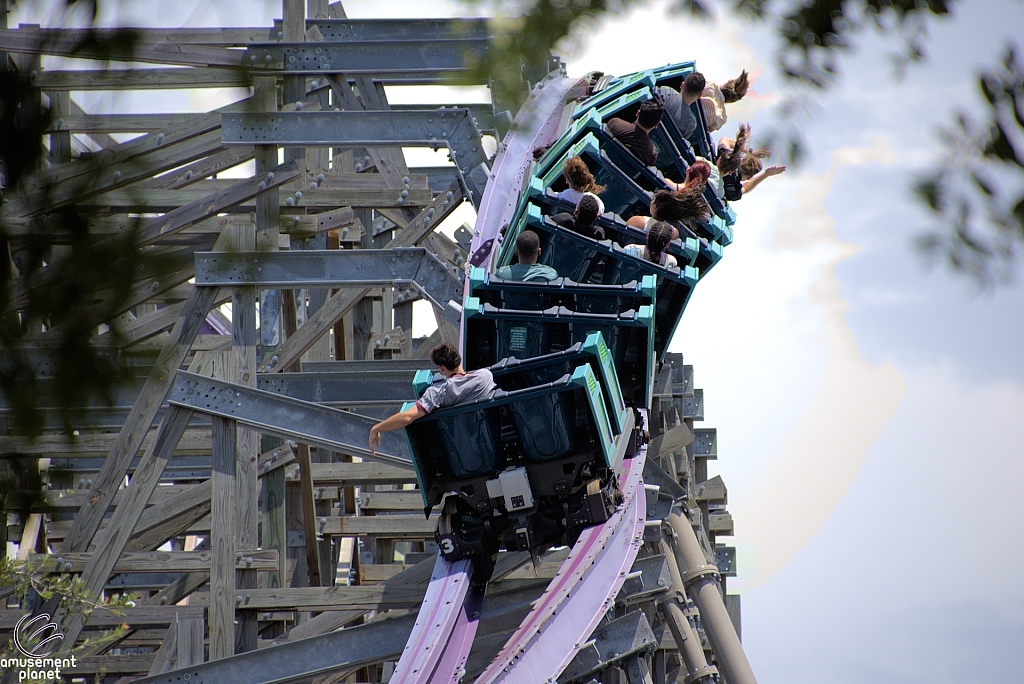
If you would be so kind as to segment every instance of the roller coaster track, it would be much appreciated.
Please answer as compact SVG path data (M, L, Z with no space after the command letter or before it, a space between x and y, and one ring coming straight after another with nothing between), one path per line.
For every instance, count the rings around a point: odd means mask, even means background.
M473 667L470 662L481 621L489 615L484 587L472 583L473 566L470 560L448 562L439 555L417 615L372 620L363 625L190 668L189 683L254 681L305 682L329 674L352 672L365 664L399 659L390 682L399 684L478 682L482 684L547 684L592 681L592 674L609 667L621 667L631 684L653 681L645 657L659 647L646 613L628 608L641 601L659 602L681 655L682 677L688 684L717 682L718 671L706 661L699 642L694 604L701 608L702 627L730 684L756 684L717 589L718 575L687 519L695 517L680 486L654 463L660 454L646 443L648 411L632 411L617 440L618 483L624 499L606 522L584 529L549 584L492 658ZM536 150L552 144L567 127L575 102L587 95L587 81L566 78L556 71L537 85L499 147L480 204L469 259L471 265L493 271L503 237L518 208L527 183ZM137 681L166 683L182 681L177 671ZM632 456L625 456L631 433L637 436ZM643 545L656 550L637 560ZM632 421L638 418L643 422L634 434ZM465 297L470 294L468 270ZM625 605L624 613L611 610Z

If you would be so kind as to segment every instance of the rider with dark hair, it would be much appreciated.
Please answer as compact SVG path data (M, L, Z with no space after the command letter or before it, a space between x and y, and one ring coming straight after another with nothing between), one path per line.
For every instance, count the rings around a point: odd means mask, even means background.
M573 214L562 212L551 217L553 222L580 234L598 240L604 240L606 235L603 228L595 223L596 219L602 212L603 207L600 200L594 194L588 193L582 196Z
M437 408L447 407L493 397L496 387L491 372L487 369L481 369L468 373L463 369L461 356L453 344L441 343L430 350L431 361L438 366L438 371L445 379L428 387L418 401L410 408L395 414L373 426L370 431L369 444L371 455L375 455L376 449L380 443L380 433L400 429L421 418Z
M631 124L619 118L612 118L607 125L614 137L619 141L647 166L651 166L656 162L658 154L656 149L649 137L649 132L660 123L664 110L664 105L659 98L653 98L642 104L637 114L636 124Z

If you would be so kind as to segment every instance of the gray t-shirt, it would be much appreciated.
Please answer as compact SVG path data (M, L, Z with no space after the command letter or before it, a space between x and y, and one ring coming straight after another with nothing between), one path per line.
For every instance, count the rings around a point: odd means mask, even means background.
M670 116L684 138L689 139L694 133L697 127L696 119L690 107L683 101L681 93L677 90L666 86L658 86L656 91L663 101L666 115Z
M481 369L464 374L451 376L442 382L429 386L416 404L420 409L429 414L433 409L453 406L479 400L492 398L496 388L492 374L488 369Z
M528 281L533 281L537 280L550 281L559 277L558 273L551 267L543 264L524 264L519 263L499 268L494 274L503 280Z

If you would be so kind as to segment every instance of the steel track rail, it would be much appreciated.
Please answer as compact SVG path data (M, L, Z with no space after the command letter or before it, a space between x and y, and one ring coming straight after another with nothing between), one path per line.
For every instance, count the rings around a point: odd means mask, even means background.
M491 259L497 252L497 238L502 227L508 224L516 208L528 170L533 162L533 150L554 143L561 131L563 113L568 97L584 93L585 81L568 78L553 72L537 86L517 115L510 131L502 141L494 161L484 195L480 204L470 252L472 265L487 268ZM464 292L469 293L468 281Z
M436 560L433 574L409 639L390 681L396 684L417 684L431 682L451 681L456 669L463 665L471 647L479 618L482 592L471 589L472 560L466 559L450 563L439 554ZM442 667L450 668L446 673Z
M480 684L535 684L555 682L559 673L569 664L611 606L643 542L643 533L646 516L646 498L641 477L647 451L645 446L635 457L624 461L624 502L607 522L584 531L559 571L533 609L488 667L475 681Z

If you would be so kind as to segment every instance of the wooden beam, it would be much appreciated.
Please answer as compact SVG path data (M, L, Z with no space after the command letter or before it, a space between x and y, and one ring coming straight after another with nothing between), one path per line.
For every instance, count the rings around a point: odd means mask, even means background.
M309 445L299 443L296 449L296 456L299 468L303 522L306 540L307 562L310 586L323 586L320 575L320 561L318 545L318 522L316 514L314 489L311 468Z
M169 551L129 552L121 554L113 568L112 573L168 573L172 572L209 573L212 556L212 552L208 550L197 551ZM82 573L95 556L97 552L65 554L37 554L30 556L31 560L43 567L49 572ZM235 553L235 568L241 570L275 570L278 562L278 551L272 550L240 550Z
M0 41L7 51L24 54L71 56L80 59L96 59L106 61L112 57L109 51L98 47L86 36L81 34L57 33L48 32L42 36L38 31L0 29ZM205 67L242 67L244 52L206 45L202 46L168 42L136 44L131 52L131 61L135 62Z
M330 297L320 309L302 325L296 333L276 349L275 353L279 360L273 367L264 366L261 372L280 372L289 367L323 335L335 325L369 290L353 291L342 290ZM461 203L464 198L459 184L455 182L446 191L441 193L405 228L385 247L389 248L414 246L428 234Z
M99 527L113 494L123 481L132 460L139 450L171 386L176 371L181 365L218 294L217 288L194 288L182 311L182 316L172 331L172 339L163 350L139 394L98 477L90 498L76 517L71 531L60 549L67 552L85 551Z
M235 543L238 548L255 548L259 545L258 532L259 444L260 436L255 430L239 427L237 431L236 476L236 532ZM253 388L257 386L256 361L257 326L256 313L257 291L254 286L232 287L232 326L231 347L234 358L234 382ZM256 650L258 630L257 617L253 611L242 610L235 613L235 641L234 652L239 653ZM252 225L231 226L235 250L252 250L256 249L256 226ZM240 591L257 588L257 578L255 569L240 568L236 574L236 586ZM271 570L279 567L276 562Z
M215 153L181 168L176 169L163 175L154 177L134 184L132 188L174 190L198 183L208 177L239 165L254 158L255 150L251 147L232 147ZM232 179L225 179L220 182L226 185L232 183Z
M92 556L81 577L85 594L92 600L99 599L121 553L130 540L133 531L177 444L188 425L193 412L179 407L171 407L161 424L160 431L152 449L146 452L134 474L121 504L115 509L110 523L97 540L97 550ZM66 639L62 643L67 650L73 647L84 624L82 616L76 615L62 623ZM66 539L63 548L69 546Z
M165 128L106 150L41 171L25 184L30 196L13 198L3 207L3 216L10 217L33 215L127 185L135 181L176 167L220 150L220 112L211 112Z
M235 421L214 416L213 421L212 516L217 523L212 530L211 547L214 555L211 566L209 622L210 661L234 655L235 633L234 628L236 584L234 560L236 541L236 477L237 429Z
M134 27L123 27L119 29L93 28L86 29L66 28L33 28L34 33L44 40L80 42L90 36L103 40L110 40L117 35L116 31L131 30L138 45L150 45L164 43L170 44L213 45L225 47L237 47L259 42L267 42L271 31L265 26L260 27L162 28Z
M126 552L149 551L157 549L169 540L186 533L194 533L205 532L209 530L209 517L211 510L211 502L203 501L195 507L187 510L175 516L161 519L158 524L145 530L136 532L125 548Z
M178 89L246 87L250 85L248 75L240 70L225 68L194 68L186 67L161 69L61 70L46 70L39 72L35 82L39 87L48 90L94 91L99 90L115 90Z
M175 615L181 615L191 617L201 617L204 609L200 606L183 606L167 605L165 606L141 606L118 608L117 612L123 615L117 615L105 608L96 608L91 615L90 624L96 628L108 628L126 624L134 626L166 626L173 622ZM0 629L14 629L16 622L25 615L19 610L0 610Z
M173 670L184 668L203 662L203 640L204 624L202 618L182 619L175 615L175 622L168 627L166 634L155 656L153 664L148 672L150 676Z
M426 585L403 585L395 587L383 584L379 585L342 587L312 587L269 589L259 589L247 591L239 607L261 610L291 609L317 611L350 609L367 610L404 609L417 607L423 601ZM190 605L207 605L210 600L207 596L196 595ZM211 650L211 660L215 659Z
M311 464L313 479L316 486L374 485L382 484L407 484L415 482L415 474L406 469L374 462L352 463L338 462L336 463L315 463Z
M143 511L139 516L132 533L132 537L137 537L155 528L159 527L169 520L199 507L208 506L211 499L212 486L209 479L185 490L178 495L170 498Z
M400 199L406 206L421 207L428 205L434 197L429 189L413 189L403 198L399 189L378 189L320 190L302 191L302 198L298 203L288 204L288 197L294 199L294 193L282 193L278 206L286 212L313 209L345 207L397 207ZM208 193L201 187L184 187L180 189L150 188L137 189L133 187L105 192L82 201L81 206L121 211L168 212L205 199ZM238 207L237 211L255 211L256 202L247 197L228 206ZM201 218L210 218L208 214Z
M141 132L146 133L183 122L196 115L189 113L160 113L158 114L71 114L55 117L51 124L51 131L67 131L75 133L128 133Z
M420 490L412 490L367 492L360 494L360 509L366 511L422 511L423 503Z
M437 525L438 514L434 514L427 520L421 515L352 516L332 517L323 517L319 519L319 529L323 535L368 536L403 539L433 538Z

